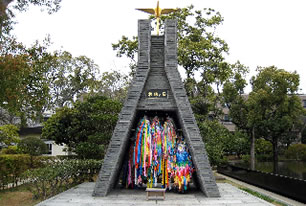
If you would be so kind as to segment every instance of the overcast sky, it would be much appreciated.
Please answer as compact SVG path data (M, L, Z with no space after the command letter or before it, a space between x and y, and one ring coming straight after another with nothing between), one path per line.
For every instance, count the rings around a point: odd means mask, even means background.
M248 77L256 74L255 70L257 66L269 66L274 65L289 71L297 71L300 75L300 93L306 93L306 49L306 0L160 0L160 8L181 8L193 4L196 9L212 8L221 13L225 20L222 26L218 27L217 34L229 44L230 53L226 60L233 63L238 60L250 68L251 73ZM29 11L17 15L17 22L14 32L18 39L29 46L37 39L42 40L49 33L53 43L52 50L60 49L69 51L75 56L84 55L93 59L99 65L101 72L113 69L128 72L129 70L127 62L115 56L115 52L112 50L111 43L115 43L124 35L131 37L137 35L137 20L147 18L147 14L135 10L135 8L155 8L157 0L113 0L109 1L101 0L62 0L61 8L57 13L50 15L40 12L40 8L31 7Z

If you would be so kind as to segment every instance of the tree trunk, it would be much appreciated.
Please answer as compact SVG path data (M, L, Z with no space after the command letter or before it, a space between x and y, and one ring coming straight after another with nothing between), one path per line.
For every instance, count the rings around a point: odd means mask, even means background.
M273 142L272 140L273 144L273 172L274 174L278 174L278 140L277 138L273 138Z
M13 0L1 0L0 3L0 16L4 15L5 14L5 10L6 10L8 6Z
M251 170L255 170L255 129L253 126L252 130L251 139L250 155L250 166Z
M7 8L9 4L10 3L14 0L0 0L0 36L2 36L3 24L6 18L7 18L6 11Z
M34 156L30 155L30 167L32 170L34 166L33 161L33 157Z

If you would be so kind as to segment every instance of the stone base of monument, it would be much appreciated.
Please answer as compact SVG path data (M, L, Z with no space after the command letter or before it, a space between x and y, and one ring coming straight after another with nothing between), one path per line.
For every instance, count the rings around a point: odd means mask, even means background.
M146 190L145 190L147 193L147 200L152 200L150 199L156 200L160 199L165 200L165 195L166 189L164 188L146 188Z
M138 189L134 190L130 189L115 189L110 192L108 196L104 197L93 197L92 194L94 187L94 183L88 183L88 182L79 185L65 192L59 194L38 204L37 206L99 206L103 205L112 206L122 206L143 205L150 206L148 205L177 206L196 206L205 205L224 206L228 205L243 206L274 206L267 202L249 194L227 183L217 183L218 188L221 196L220 198L208 198L203 195L203 193L198 190L190 190L188 193L182 194L172 191L167 191L165 195L165 200L147 201L146 198L146 193L145 189Z

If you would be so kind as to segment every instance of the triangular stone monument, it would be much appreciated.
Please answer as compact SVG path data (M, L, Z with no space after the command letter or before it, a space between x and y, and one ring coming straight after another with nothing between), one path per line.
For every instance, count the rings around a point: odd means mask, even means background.
M198 186L207 197L220 197L219 191L208 160L207 154L186 93L184 86L177 68L177 29L175 20L166 20L165 25L164 36L151 36L151 24L150 20L138 20L138 62L136 74L128 92L127 98L122 109L109 146L93 192L93 196L105 196L114 188L118 181L120 173L129 145L129 140L132 134L132 130L136 120L136 114L142 112L148 111L169 112L173 112L176 114L178 123L188 145L189 149L196 172L195 176Z

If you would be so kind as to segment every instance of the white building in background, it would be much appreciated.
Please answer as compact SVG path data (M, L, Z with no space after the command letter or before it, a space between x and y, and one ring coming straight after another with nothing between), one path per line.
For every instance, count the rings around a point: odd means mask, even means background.
M53 113L51 112L46 112L43 114L43 118L41 121L40 119L34 120L28 119L27 122L27 127L25 128L21 128L21 130L19 132L21 138L30 137L28 136L33 136L41 139L42 129L43 127L42 122L46 121ZM48 156L55 156L62 155L60 156L67 155L68 155L67 145L60 145L56 144L54 140L50 140L42 139L44 141L48 148L48 153L43 155Z
M43 155L48 156L68 155L68 153L67 146L65 145L59 145L54 142L56 141L50 140L43 140L47 146L48 148L48 153Z

